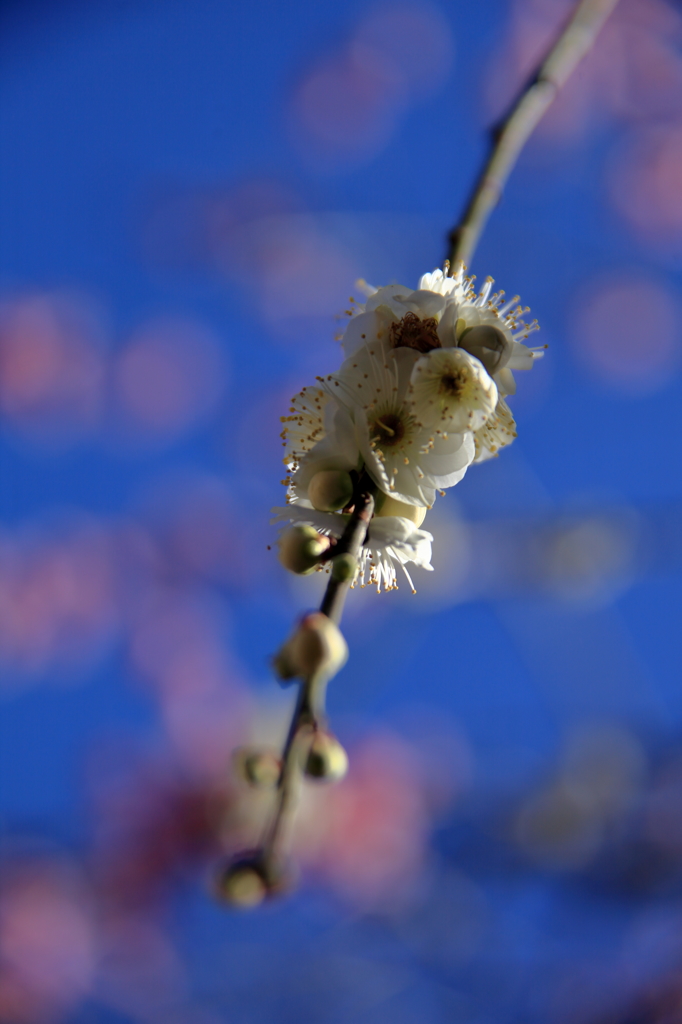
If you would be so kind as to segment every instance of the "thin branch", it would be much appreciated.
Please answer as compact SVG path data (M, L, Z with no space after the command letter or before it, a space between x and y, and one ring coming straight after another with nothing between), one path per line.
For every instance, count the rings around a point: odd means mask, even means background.
M324 707L327 678L318 674L300 682L298 697L282 755L282 765L273 807L259 851L260 861L267 872L275 872L282 859L282 852L295 811L297 790L299 784L305 745L317 729L324 726L325 712ZM354 500L354 508L343 534L334 549L334 558L346 553L358 561L374 509L374 498L377 488L365 473L357 484ZM333 569L319 610L338 625L341 619L345 598L352 581L335 578Z
M285 835L292 818L296 800L296 791L299 779L301 754L300 743L304 729L312 726L313 720L307 707L308 703L305 684L301 683L297 701L282 755L282 765L275 800L275 804L268 821L260 848L263 865L271 871L282 861L282 850L285 840Z
M461 261L468 265L489 217L500 199L507 180L527 140L560 90L579 63L592 47L603 25L619 0L580 0L571 18L529 84L523 91L505 119L491 130L492 149L474 188L459 225L450 234L450 262L454 267Z
M366 475L360 482L353 513L335 550L335 556L341 553L348 553L358 560L374 509L374 498L377 488ZM340 624L345 598L350 585L350 581L345 582L337 581L332 574L319 610L333 620L336 625Z

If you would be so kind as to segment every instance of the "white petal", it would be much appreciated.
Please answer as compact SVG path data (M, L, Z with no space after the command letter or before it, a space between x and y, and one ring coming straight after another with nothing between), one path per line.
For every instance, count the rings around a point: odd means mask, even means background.
M493 415L486 423L474 436L476 451L475 462L482 462L496 455L499 449L511 443L516 436L516 425L512 413L505 401L501 398Z
M275 507L270 510L275 515L270 524L280 524L288 522L295 524L311 525L317 530L337 538L341 536L350 518L347 514L323 512L313 509L308 501L295 501L284 507Z
M442 430L460 432L479 429L493 412L498 400L497 387L479 360L460 348L439 348L421 356L412 370L409 400L418 421L432 427L436 425Z
M475 449L474 438L472 434L465 434L461 446L455 453L447 454L430 453L424 456L421 464L427 479L432 481L434 488L446 489L455 485L462 479L475 456Z
M305 387L291 399L290 414L281 420L286 424L282 435L285 440L285 463L296 464L325 436L325 419L330 398L321 387Z
M415 527L410 521L401 517L385 517L371 519L367 544L380 550L389 547L393 548L400 561L410 561L423 568L431 570L431 545L434 537L428 532Z
M339 453L351 466L356 465L359 453L355 433L355 425L347 410L336 405L333 417L332 432Z
M512 373L509 367L505 367L493 376L501 395L514 395L516 392L516 383Z
M354 425L346 410L330 403L333 410L332 429L302 458L298 467L292 475L290 487L292 494L299 498L308 498L308 487L313 476L320 471L336 469L349 471L357 468L359 462L360 454L355 438Z
M432 291L421 289L412 293L406 301L406 305L410 306L413 312L422 319L433 318L438 318L444 309L446 301L443 296Z
M419 282L419 289L437 292L443 295L451 295L457 290L458 284L457 280L444 275L442 270L437 269L432 272L423 274Z
M351 318L348 323L343 338L342 345L346 358L353 356L366 346L387 341L391 324L394 318L392 313L386 306L361 313Z
M521 370L532 369L535 359L540 358L544 355L544 351L536 351L519 342L514 342L512 352L507 364L510 369Z
M403 464L396 467L397 471L393 479L393 488L389 492L390 496L411 505L430 508L435 500L435 490L428 473L422 471L421 477L412 465L407 466Z
M438 326L438 336L443 347L451 347L456 345L455 330L455 326L458 318L458 305L454 302L449 302L444 311Z
M399 285L393 285L384 287L377 290L367 301L365 305L366 310L376 310L379 306L384 305L388 307L394 313L398 319L402 318L409 309L406 303L413 290Z

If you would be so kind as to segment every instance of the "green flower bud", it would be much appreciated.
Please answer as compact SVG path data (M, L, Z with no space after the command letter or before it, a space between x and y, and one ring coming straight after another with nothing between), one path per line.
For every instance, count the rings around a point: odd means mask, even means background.
M284 530L279 537L279 559L282 565L290 571L299 574L310 574L317 566L321 557L329 547L330 543L329 538L319 534L312 526L297 525Z
M332 579L337 582L349 582L353 580L358 570L358 563L356 558L349 553L343 553L334 557L331 561L331 571Z
M422 524L426 515L427 509L423 507L413 505L402 502L390 496L382 495L377 502L377 507L374 514L379 517L397 516L408 519L418 527Z
M253 908L261 904L268 894L268 884L262 867L256 858L245 857L225 864L219 871L216 880L216 892L219 898L235 907L246 909Z
M504 334L500 329L490 325L481 325L467 328L459 335L458 346L479 360L490 375L503 367L507 361L509 345Z
M243 779L251 785L258 788L271 788L278 784L281 772L281 759L272 751L241 748L235 752L234 761L236 771Z
M348 768L348 758L345 750L336 738L329 733L318 731L314 737L307 756L304 771L307 776L324 781L337 781L344 777Z
M308 486L308 497L314 508L320 511L330 512L342 509L351 501L353 493L353 484L349 473L342 470L325 470L317 472L312 478Z
M217 898L237 908L249 909L258 906L267 898L278 895L290 888L293 881L291 873L283 864L264 861L263 850L252 850L239 854L220 865L214 879L214 891Z
M281 679L288 680L297 677L303 679L319 674L329 677L338 672L347 659L348 651L345 639L339 629L327 616L320 612L313 612L303 617L292 635L274 658L275 670Z

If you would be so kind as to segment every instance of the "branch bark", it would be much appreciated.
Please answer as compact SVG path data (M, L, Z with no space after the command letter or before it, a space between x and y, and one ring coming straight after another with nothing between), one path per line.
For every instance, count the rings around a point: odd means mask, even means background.
M490 215L500 199L509 176L527 140L575 68L592 47L603 25L616 6L619 0L580 0L572 16L534 76L513 105L508 115L491 130L491 150L472 192L460 222L450 233L449 262L455 267L460 261L468 266Z
M348 553L357 560L367 533L374 509L376 486L365 476L358 487L353 513L335 550L335 557L342 553ZM333 620L336 625L340 624L346 596L350 585L350 581L337 581L332 574L319 610Z
M297 790L300 781L301 765L315 730L325 726L324 700L328 679L318 674L300 681L298 697L282 755L282 766L275 796L275 801L259 850L259 858L266 872L275 874L282 861L288 832L295 811ZM348 554L358 562L374 509L376 486L365 473L356 486L353 511L344 532L335 548L334 558ZM340 625L345 599L352 580L335 578L332 564L332 573L319 609L336 624Z

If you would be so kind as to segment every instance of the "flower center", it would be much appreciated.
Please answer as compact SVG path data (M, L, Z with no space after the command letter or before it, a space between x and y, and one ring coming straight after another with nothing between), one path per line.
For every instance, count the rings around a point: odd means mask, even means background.
M392 347L408 347L421 353L425 353L442 346L437 331L438 324L435 318L420 319L417 315L409 311L401 321L392 323L390 334L390 340Z
M463 374L448 373L441 376L439 384L439 393L454 396L459 396L464 389L465 381Z
M405 436L406 431L404 422L398 414L389 412L384 414L376 419L372 425L372 430L373 436L377 443L381 447L391 447L400 443Z

